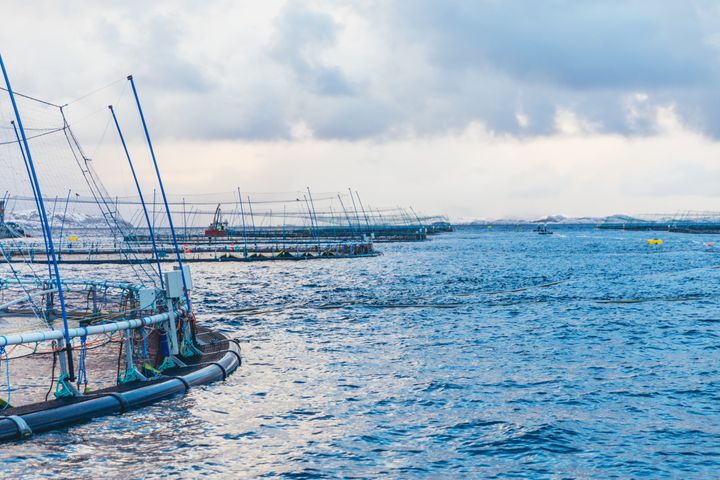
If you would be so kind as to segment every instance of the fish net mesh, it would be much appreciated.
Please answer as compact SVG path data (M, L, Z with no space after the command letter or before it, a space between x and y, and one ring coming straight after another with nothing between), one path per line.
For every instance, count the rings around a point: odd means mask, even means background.
M194 317L185 313L189 307L181 296L165 297L159 272L138 253L121 245L123 238L141 231L124 217L132 217L136 203L121 209L117 200L122 195L128 197L128 189L119 189L113 196L100 180L94 161L88 157L74 131L68 108L21 94L15 95L19 119L14 109L7 89L0 90L0 414L8 415L27 405L64 398L161 376L163 367L172 354L191 357L201 352L193 346L195 330ZM111 245L115 256L128 266L101 279L88 277L90 270L63 263L64 255L73 257L73 250L81 249L80 235L97 245ZM57 253L58 269L53 268L47 248L51 236ZM104 155L102 163L117 162L118 156ZM107 128L97 127L107 144ZM100 99L107 114L107 99ZM151 300L142 305L143 293ZM166 346L169 336L174 343ZM44 225L42 211L48 218Z
M3 365L0 377L0 397L5 397L3 407L15 407L54 399L56 381L60 372L58 363L64 352L58 341L33 341L4 347L0 361ZM63 326L57 302L57 292L45 285L39 285L28 282L23 285L7 281L0 292L0 301L5 306L0 312L0 332L7 337L15 334L26 335L39 332L62 330ZM108 286L99 284L68 281L63 284L68 323L71 329L109 323L137 317L140 312L130 288ZM118 331L76 339L74 357L78 375L75 384L79 391L87 392L117 384L120 372L118 358L127 332ZM147 339L153 339L152 328L133 331L141 338L133 338L133 348L137 349L136 356L147 352ZM137 357L138 365L154 359Z

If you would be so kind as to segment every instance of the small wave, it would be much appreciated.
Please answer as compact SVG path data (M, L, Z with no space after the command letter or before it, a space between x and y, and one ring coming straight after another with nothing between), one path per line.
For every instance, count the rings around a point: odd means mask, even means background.
M457 308L463 305L462 303L431 304L425 303L418 303L416 304L366 304L367 307L374 308L382 309L399 308L433 308L448 309Z
M595 302L602 304L628 304L633 303L656 302L679 302L694 301L703 300L705 297L694 296L689 297L655 297L647 298L625 299L616 299L598 300Z
M467 421L458 423L450 427L449 430L473 430L479 428L506 424L506 422L497 420L485 420L477 419L475 420Z
M489 441L475 440L461 448L464 452L475 455L502 456L507 456L515 458L521 457L534 452L543 451L558 454L576 454L582 452L582 449L575 445L573 441L578 434L571 430L550 425L543 425L536 428L530 429L523 428L507 438L498 440Z
M427 392L434 391L457 390L461 390L467 388L458 384L446 382L431 382L424 388L421 390Z

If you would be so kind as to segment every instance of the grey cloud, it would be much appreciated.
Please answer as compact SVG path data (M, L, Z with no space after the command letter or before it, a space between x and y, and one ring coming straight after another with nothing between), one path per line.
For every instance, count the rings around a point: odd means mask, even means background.
M147 36L145 43L154 47L147 50L149 52L148 61L143 64L143 70L139 73L144 73L155 83L162 88L178 89L191 92L207 92L210 87L210 81L202 74L202 66L192 64L181 56L180 40L182 33L172 17L155 17L149 20L146 27Z
M121 12L113 21L101 16L95 24L95 35L105 49L108 56L124 60L126 65L134 67L132 73L143 78L148 85L162 91L174 91L192 93L206 93L212 88L211 82L203 72L204 66L200 64L195 64L183 57L181 42L183 34L183 19L171 14L153 13L143 15L138 21L132 12ZM132 26L132 28L122 28L123 24Z
M339 68L325 66L321 60L324 51L335 46L339 28L330 17L290 3L277 23L278 34L272 57L295 73L295 81L287 87L329 97L339 93L355 97L352 102L340 97L324 101L302 97L303 103L313 107L288 112L306 123L319 137L334 138L382 137L395 132L413 132L426 136L461 130L473 122L484 122L492 132L522 136L553 134L557 109L570 109L601 131L640 136L652 133L657 128L651 110L662 104L676 104L676 110L691 127L716 135L714 113L701 104L712 98L718 71L715 65L718 52L709 40L712 34L692 4L676 1L664 2L632 1L626 2L522 1L508 2L452 0L443 1L419 0L411 2L378 2L374 8L357 9L387 45L392 45L398 63L389 67L410 70L405 81L393 79L395 71L367 71L365 79L371 87L356 88L362 81L348 78ZM627 98L638 92L647 92L646 114L629 118ZM420 50L421 64L408 61L408 51ZM529 117L529 125L520 125L515 114L521 112ZM387 91L383 97L376 93L378 84ZM323 87L323 75L332 80L329 87ZM436 81L424 82L422 75L436 77ZM417 69L417 77L413 78L411 69Z
M108 67L136 74L143 87L143 98L164 122L155 129L159 135L201 139L288 139L295 124L305 124L317 138L357 140L368 138L382 140L400 135L432 136L460 131L477 121L493 132L523 137L554 134L557 109L569 109L601 131L633 136L652 134L656 128L654 112L658 106L673 105L683 122L695 130L720 138L720 95L718 63L720 56L720 11L710 4L670 0L664 2L632 0L622 2L554 0L548 2L479 0L370 0L364 2L287 1L272 13L271 32L262 30L263 43L246 46L231 22L220 29L205 17L211 9L232 17L239 14L233 1L217 0L206 8L194 7L195 2L155 4L137 17L140 2L87 8L87 19L65 12L53 12L54 3L48 3L45 14L79 30L86 22L95 26L91 37L107 57L96 65L81 52L70 52L62 62L36 51L39 61L106 80ZM365 46L388 55L366 65L351 56ZM59 86L41 76L32 76L33 92L53 91ZM628 103L638 91L648 94L647 101ZM362 28L345 23L348 16L361 18ZM517 113L527 116L528 124L519 123ZM62 88L78 79L68 75ZM208 48L188 48L200 43Z
M440 132L449 124L459 127L471 121L483 121L491 130L520 136L549 134L554 131L554 113L559 108L568 108L597 126L598 130L629 135L651 133L655 127L653 117L648 115L628 121L625 103L627 97L639 91L648 93L653 104L678 104L676 110L681 113L695 112L692 118L683 118L694 127L715 134L719 133L705 117L713 113L697 104L713 97L714 84L718 80L717 49L708 39L712 35L691 3L674 1L661 3L642 1L619 2L523 1L510 2L449 0L442 2L422 0L413 2L395 2L391 8L392 26L404 43L422 45L427 63L447 79L471 75L475 85L466 85L452 98L440 90L416 93L435 96L454 105L445 116L436 117L435 131ZM514 121L515 108L520 108L531 120L526 128Z
M690 3L674 1L662 2L635 1L619 2L532 1L526 0L510 2L449 0L441 2L422 0L410 3L400 2L395 13L413 39L421 33L430 39L429 51L433 62L446 68L497 68L515 77L541 82L555 83L571 88L648 88L662 86L692 85L708 81L713 73L707 62L715 53L705 40L699 18Z
M270 51L271 56L281 64L289 68L297 78L297 87L306 89L319 95L346 95L351 94L353 90L341 71L336 67L324 64L319 57L325 48L331 47L335 44L338 27L329 15L306 9L299 2L289 2L276 22L277 28L277 38Z

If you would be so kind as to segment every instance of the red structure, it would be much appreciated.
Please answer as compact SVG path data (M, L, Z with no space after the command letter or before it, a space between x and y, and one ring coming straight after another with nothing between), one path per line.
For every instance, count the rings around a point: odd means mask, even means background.
M222 220L222 215L221 208L220 204L218 204L211 224L208 229L205 230L205 236L210 237L224 237L228 235L227 228L227 222Z

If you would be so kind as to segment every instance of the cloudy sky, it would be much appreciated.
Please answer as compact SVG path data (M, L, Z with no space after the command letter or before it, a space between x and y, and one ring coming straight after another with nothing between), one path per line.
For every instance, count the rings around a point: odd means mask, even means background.
M419 211L448 213L455 218L531 217L549 214L590 215L720 209L720 4L712 1L518 1L446 0L272 1L62 2L33 0L4 5L0 22L0 47L17 90L63 103L133 73L139 86L169 189L176 193L230 191L240 184L246 191L344 190L350 185L375 205L414 205ZM77 126L84 145L95 145L108 118L90 115ZM106 106L122 82L95 95ZM70 114L82 119L93 109L81 102Z

